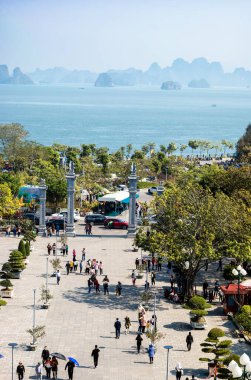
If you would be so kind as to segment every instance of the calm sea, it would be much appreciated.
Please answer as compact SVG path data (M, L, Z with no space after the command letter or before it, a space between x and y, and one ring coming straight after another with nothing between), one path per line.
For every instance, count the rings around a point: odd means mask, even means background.
M30 86L14 85L0 85L0 123L19 122L29 131L29 138L46 145L50 145L55 142L74 146L78 146L83 143L94 143L98 146L107 146L113 151L121 146L131 143L137 148L146 143L153 142L166 145L170 142L186 143L191 139L204 139L216 142L225 139L235 142L243 134L246 127L251 120L251 89L183 89L179 91L164 91L154 87L107 88L37 85Z

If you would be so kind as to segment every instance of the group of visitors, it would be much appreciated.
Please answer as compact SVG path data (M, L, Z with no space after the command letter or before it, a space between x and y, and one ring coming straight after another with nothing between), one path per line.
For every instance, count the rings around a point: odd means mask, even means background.
M15 226L11 229L11 226L7 226L5 230L5 235L6 237L10 237L11 236L11 232L13 233L13 237L20 237L21 233L21 227L17 225L13 225Z
M153 271L161 271L162 269L162 258L160 257L156 258L154 255L152 258L141 258L143 259L136 258L135 263L136 270L138 270L141 268L139 267L147 268L148 272Z
M47 227L45 233L47 238L48 237L52 237L54 235L59 236L60 228L59 224L56 224L56 227L52 222L52 225Z

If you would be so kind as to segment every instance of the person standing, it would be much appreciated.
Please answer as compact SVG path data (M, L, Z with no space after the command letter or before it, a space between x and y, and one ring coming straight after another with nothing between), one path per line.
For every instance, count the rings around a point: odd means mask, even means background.
M205 280L203 283L203 295L206 300L208 293L208 287L209 285L207 281Z
M59 235L60 228L58 223L56 226L56 236L60 236Z
M88 293L91 293L92 284L93 284L91 280L91 278L89 278L88 281Z
M104 274L103 273L103 266L102 261L101 260L99 264L98 268L99 266L100 275Z
M149 361L150 359L150 364L153 364L153 360L155 352L153 344L150 344L148 349Z
M20 237L21 233L21 228L19 226L17 229L17 236Z
M57 379L58 365L58 361L55 356L53 356L51 362L51 366L53 377L53 379Z
M68 256L69 247L67 243L65 247L66 249L66 256Z
M116 295L121 296L122 286L121 282L119 281L116 287Z
M52 248L51 244L50 243L47 245L47 249L48 255L50 255Z
M51 377L51 361L50 356L45 362L44 364L46 372L46 375L49 380Z
M85 261L86 256L86 252L84 247L82 250L82 261Z
M109 280L107 276L106 274L103 280L104 295L107 295L105 294L109 295L109 288L108 290L109 284Z
M80 274L82 273L83 268L83 264L82 259L79 264Z
M70 267L69 261L67 261L66 265L65 265L67 273L67 275L69 275Z
M54 242L52 246L53 255L55 256L56 254L56 245Z
M218 264L217 272L218 271L222 271L222 260L220 257Z
M19 362L19 366L18 364L16 371L18 375L18 380L22 380L24 378L25 368L23 364L21 363L23 362Z
M39 362L38 362L35 368L36 376L37 374L37 379L42 380L43 376L43 367L41 363Z
M139 259L137 258L136 257L135 264L136 269L140 268L139 267Z
M129 317L127 315L125 318L125 334L128 334L129 333L129 329L131 325L131 322Z
M45 346L42 352L41 356L43 360L43 365L44 363L49 357L50 356L49 351L47 347L48 346Z
M191 348L193 341L193 337L190 331L186 338L186 342L188 351L192 350L191 349Z
M73 257L72 261L73 259L73 263L76 259L76 251L77 250L73 249L73 254L72 252Z
M99 354L100 350L99 350L97 345L95 345L95 347L92 352L91 356L93 357L94 363L94 367L95 369L98 365Z
M57 285L59 285L61 277L61 274L59 270L58 269L56 273Z
M69 360L66 365L65 368L65 370L68 369L68 374L69 380L73 380L73 373L75 365L71 360Z
M182 363L178 362L175 368L176 372L176 380L180 380L182 375L183 375L183 370L181 366L181 364Z
M116 318L116 320L114 324L115 330L116 339L119 339L120 337L121 325L121 321L120 323L119 318Z
M133 270L131 275L132 281L132 283L135 287L136 281L136 277L135 270Z
M155 286L156 278L156 273L153 271L151 274L151 285L154 286Z
M141 333L138 333L136 337L137 345L137 351L139 355L140 351L140 350L143 339L141 335Z

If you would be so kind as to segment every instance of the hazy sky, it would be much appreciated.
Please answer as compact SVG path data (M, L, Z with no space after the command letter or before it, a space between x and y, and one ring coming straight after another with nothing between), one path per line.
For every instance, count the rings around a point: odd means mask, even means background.
M236 67L242 66L251 70L250 28L251 6L251 0L0 0L0 63L7 63L10 69L18 65L25 71L32 71L37 67L44 68L58 66L63 66L70 69L76 68L81 69L85 68L100 72L112 68L122 69L133 66L145 70L151 63L156 61L163 67L171 64L175 58L180 57L190 61L196 57L204 56L210 61L221 61L226 72Z

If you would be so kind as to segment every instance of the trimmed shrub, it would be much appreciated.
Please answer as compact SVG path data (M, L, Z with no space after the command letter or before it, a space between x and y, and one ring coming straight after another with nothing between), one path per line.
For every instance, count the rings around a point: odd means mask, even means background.
M0 284L3 288L8 289L13 287L13 285L9 279L5 279L5 280L0 281Z
M0 307L3 306L4 306L8 303L4 300L0 299Z
M217 348L226 348L231 346L232 345L232 341L230 340L222 340L222 342L221 340L217 346Z
M30 254L30 244L27 240L25 244L26 252L26 256L29 256Z
M207 308L211 307L211 305L207 304L206 300L203 297L199 296L193 296L192 299L191 297L187 303L187 305L190 309L197 310L203 310Z
M245 331L250 332L251 332L251 316L250 309L251 309L249 305L246 305L242 307L240 312L235 316L235 319L239 325L241 325Z
M191 315L195 315L199 317L205 316L209 313L205 310L201 310L200 309L196 310L191 310L190 313Z
M9 262L11 267L11 271L14 272L22 271L25 267L25 265L23 259L23 255L20 251L16 250L14 250L10 253Z
M26 258L26 247L25 243L23 239L21 239L18 246L18 251L21 252L24 259Z
M218 328L213 328L209 331L208 336L208 338L215 340L216 340L221 337L225 336L225 332L222 329Z
M240 365L240 356L236 354L232 354L230 355L225 358L224 357L223 364L227 366L229 365L229 364L232 360L236 361L237 364Z
M8 261L7 263L4 263L2 267L2 271L7 272L7 273L11 271L12 267L11 269L11 265Z

